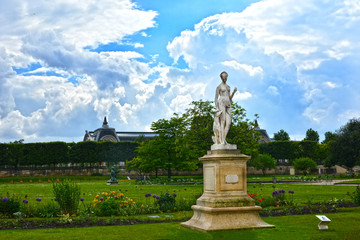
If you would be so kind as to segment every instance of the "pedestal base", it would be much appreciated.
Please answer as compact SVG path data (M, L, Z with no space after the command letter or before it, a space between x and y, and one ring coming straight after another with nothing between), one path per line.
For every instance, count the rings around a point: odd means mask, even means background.
M118 185L118 182L109 181L108 180L107 185Z
M274 228L275 226L266 223L260 218L259 213L262 209L260 206L240 207L214 208L194 205L192 207L194 214L192 218L188 221L180 224L184 227L189 228L194 230L207 231L227 230L236 229L243 229L266 228Z
M199 159L203 162L204 184L204 193L197 201L196 205L192 206L194 213L193 217L188 221L181 224L183 226L191 229L203 231L210 231L240 229L263 228L273 228L274 226L266 223L260 218L259 213L263 208L255 205L254 199L250 198L247 193L246 168L246 161L251 158L243 154L238 150L236 150L236 145L227 145L212 145L212 150Z

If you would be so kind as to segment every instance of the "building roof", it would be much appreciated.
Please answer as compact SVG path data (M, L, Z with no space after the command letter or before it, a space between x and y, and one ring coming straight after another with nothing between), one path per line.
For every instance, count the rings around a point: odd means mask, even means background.
M134 141L139 137L143 136L145 140L146 139L153 139L157 134L153 132L124 132L126 131L118 132L114 129L116 128L110 128L106 117L104 117L104 121L102 127L92 131L85 130L85 135L83 141L111 141L115 142L124 141Z

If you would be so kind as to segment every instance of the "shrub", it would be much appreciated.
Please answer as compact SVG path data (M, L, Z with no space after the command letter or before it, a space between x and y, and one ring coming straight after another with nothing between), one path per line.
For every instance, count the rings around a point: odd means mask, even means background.
M10 196L8 192L7 195L5 197L1 197L0 195L0 215L11 216L13 216L14 213L19 211L20 209L20 200L14 195Z
M96 214L99 216L117 216L121 215L120 206L121 205L120 201L116 201L116 200L112 198L102 202L99 204L98 205L96 209Z
M355 191L352 194L348 193L352 199L355 205L356 204L358 206L360 206L360 187L358 186L357 186Z
M294 160L293 165L296 170L303 171L304 176L305 175L311 170L316 169L317 165L311 158L303 157L305 158L299 158Z
M69 214L71 215L75 213L78 209L80 198L80 188L77 184L72 182L68 179L64 179L63 181L57 182L53 181L53 192L63 214Z
M176 202L175 199L176 195L170 196L169 192L164 195L160 196L161 197L157 200L157 204L159 205L161 211L165 212L169 211L173 211L175 207Z
M128 215L136 213L138 211L136 207L136 202L132 199L127 197L122 193L119 191L112 191L108 192L104 192L97 194L93 202L94 202L94 207L97 215L101 216L122 215Z
M44 204L39 203L36 209L34 210L36 211L34 215L37 217L47 218L56 217L60 214L61 210L59 205L56 202L52 201Z

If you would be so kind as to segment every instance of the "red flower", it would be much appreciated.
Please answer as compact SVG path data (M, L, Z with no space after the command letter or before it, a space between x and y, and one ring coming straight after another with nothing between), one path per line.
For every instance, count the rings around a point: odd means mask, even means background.
M262 202L262 199L258 199L259 202Z

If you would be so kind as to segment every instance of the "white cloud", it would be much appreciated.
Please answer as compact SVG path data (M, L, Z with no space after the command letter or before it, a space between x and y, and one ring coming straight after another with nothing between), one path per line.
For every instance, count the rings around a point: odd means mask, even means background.
M143 44L139 43L135 43L134 46L136 48L142 48L145 46Z
M326 81L324 84L325 86L332 89L340 87L339 85L330 81Z
M238 101L247 100L251 98L252 98L252 94L249 92L236 92L233 98L234 103L235 102Z
M269 86L266 91L267 93L274 96L279 95L279 93L277 87L273 86Z
M225 66L227 66L237 70L243 70L247 72L250 76L261 75L263 71L263 69L262 68L258 66L256 67L246 64L242 64L237 62L238 61L233 60L231 61L225 61L221 63Z

